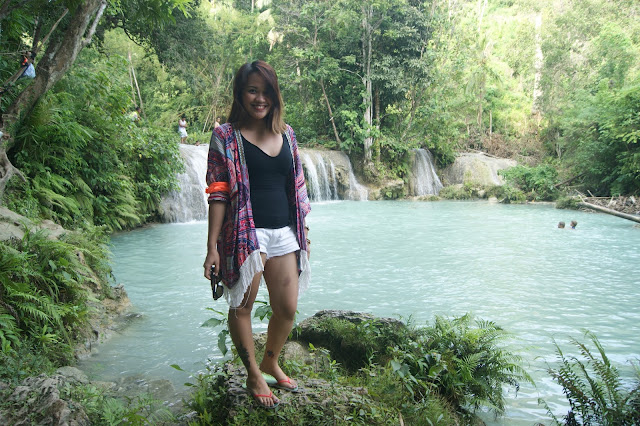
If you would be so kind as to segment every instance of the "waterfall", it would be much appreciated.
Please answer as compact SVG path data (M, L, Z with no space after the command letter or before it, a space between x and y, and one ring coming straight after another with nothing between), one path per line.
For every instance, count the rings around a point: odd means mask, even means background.
M359 183L354 175L352 167L346 154L338 151L323 151L308 149L301 149L300 153L310 200L315 202L345 199L360 201L368 199L368 189ZM207 219L207 197L205 193L208 149L208 145L197 146L181 144L179 148L185 167L185 171L177 176L179 184L179 190L173 191L166 195L160 204L160 216L164 222L187 222Z
M348 192L350 200L362 201L366 201L368 198L368 189L357 181L350 163L349 164L348 172L349 184L349 190Z
M333 162L329 159L329 166L330 174L327 168L327 164L321 153L317 152L309 153L305 152L301 154L304 167L306 184L309 195L310 201L321 201L338 200L337 180L336 177L335 166Z
M431 153L425 149L414 149L415 156L412 170L411 185L413 189L413 195L417 196L432 195L437 195L443 186L436 173L433 157Z
M331 176L332 182L337 183L336 172L335 164L331 160L330 164ZM339 199L337 191L337 186L335 183L332 187L332 199Z
M321 195L320 183L317 171L314 162L309 154L303 153L302 156L305 172L305 179L308 193L310 200L316 201Z
M164 221L169 222L186 222L198 220L205 220L207 216L206 175L208 151L208 145L202 145L200 146L181 144L179 148L185 167L185 171L177 176L180 190L172 191L162 200L160 205L161 215Z
M327 172L327 168L324 160L318 152L316 155L317 163L317 167L319 172L319 176L321 176L322 186L321 198L324 200L331 200L332 198L331 193L332 195L331 185L329 181L329 176ZM335 180L334 183L335 186Z

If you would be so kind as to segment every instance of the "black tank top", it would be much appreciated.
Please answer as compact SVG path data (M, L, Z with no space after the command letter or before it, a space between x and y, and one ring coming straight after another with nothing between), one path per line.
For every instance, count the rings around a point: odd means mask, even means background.
M266 228L275 229L288 226L290 219L286 184L293 166L293 159L289 148L283 137L283 143L279 154L273 158L242 136L242 141L248 170L250 185L250 198L255 226L259 228Z

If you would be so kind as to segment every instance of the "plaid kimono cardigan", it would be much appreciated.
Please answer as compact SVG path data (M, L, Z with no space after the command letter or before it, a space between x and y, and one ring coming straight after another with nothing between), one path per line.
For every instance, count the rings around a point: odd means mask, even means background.
M256 273L263 271L263 266L259 250L259 244L257 239L250 200L250 188L248 172L240 132L233 128L231 124L227 123L214 129L209 148L206 181L209 186L208 202L223 201L228 204L217 244L221 260L220 264L222 281L226 288L225 296L231 308L239 306ZM307 255L307 244L304 231L304 218L311 211L295 134L288 124L284 137L291 151L293 159L293 172L287 180L287 186L291 223L297 235L297 240L301 250L296 253L299 272L299 295L308 288L310 277L310 267ZM220 182L224 188L228 182L228 192L220 189Z

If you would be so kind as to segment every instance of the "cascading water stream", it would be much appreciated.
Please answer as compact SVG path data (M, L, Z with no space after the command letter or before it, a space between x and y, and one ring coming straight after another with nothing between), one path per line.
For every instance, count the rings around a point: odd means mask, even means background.
M430 151L423 149L416 149L412 171L412 180L411 184L413 195L417 196L432 195L437 195L443 186L436 172L433 157Z
M171 191L162 201L160 207L162 219L166 222L187 222L206 219L207 215L207 200L205 189L207 187L206 180L208 149L207 145L200 146L180 144L180 154L184 162L185 167L185 171L177 176L180 189L175 191Z
M305 153L301 154L304 166L305 172L305 178L309 197L312 201L321 200L321 193L322 195L321 187L320 178L314 163L310 155Z
M368 189L357 181L350 163L349 164L349 168L348 172L349 180L349 195L348 199L358 201L366 201L368 198Z
M331 200L332 198L331 194L332 194L331 188L332 186L329 181L329 177L326 166L325 162L320 153L317 153L316 156L317 164L317 168L319 172L319 176L321 176L322 187L321 188L321 198L324 200ZM334 185L335 187L335 179L334 181Z

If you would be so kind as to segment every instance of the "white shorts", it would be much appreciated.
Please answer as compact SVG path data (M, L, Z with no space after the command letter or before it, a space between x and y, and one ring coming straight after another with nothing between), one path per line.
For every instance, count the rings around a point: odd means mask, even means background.
M260 248L260 252L266 254L268 259L274 257L280 256L300 250L296 235L291 225L277 229L261 228L256 228L256 232Z

